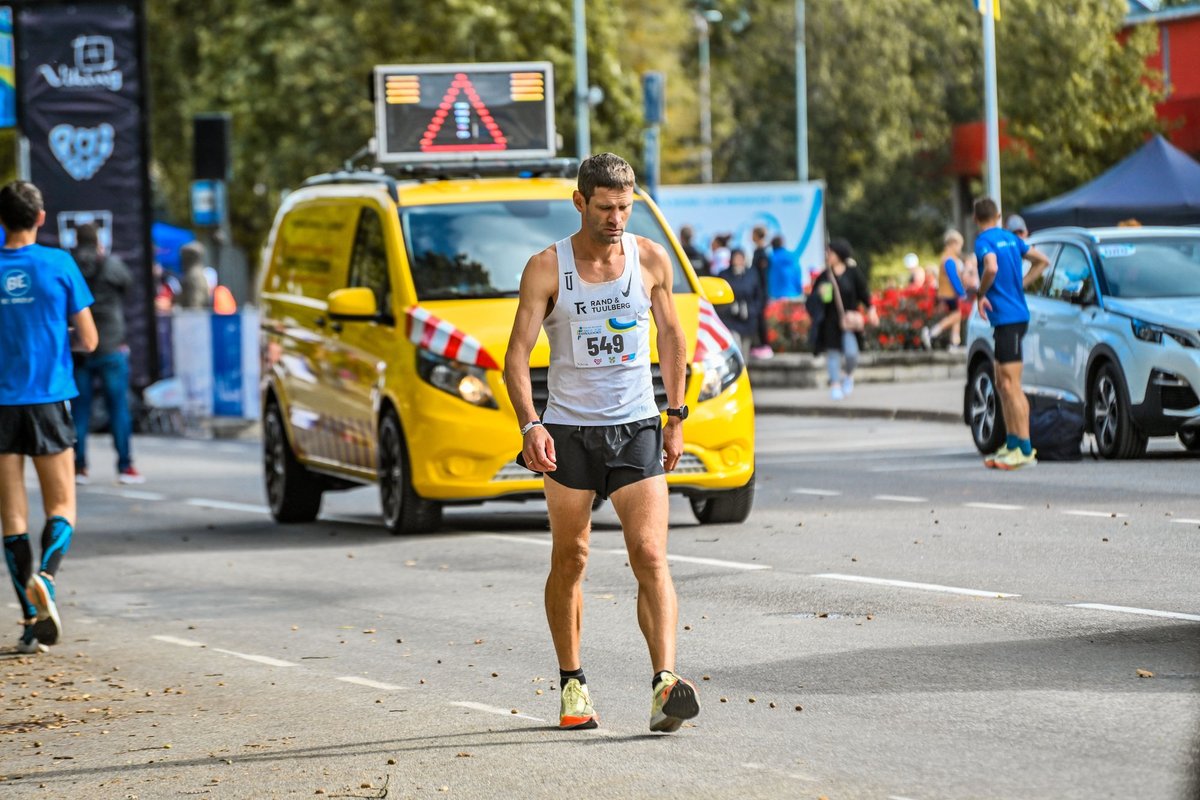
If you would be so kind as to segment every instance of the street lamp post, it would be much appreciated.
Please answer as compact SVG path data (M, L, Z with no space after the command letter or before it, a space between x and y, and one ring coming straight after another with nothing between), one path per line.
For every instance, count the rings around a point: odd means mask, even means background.
M720 22L723 17L722 12L715 10L708 10L695 14L695 21L699 37L699 97L701 152L701 183L713 183L712 124L711 106L710 23Z
M590 136L590 105L588 76L587 45L584 0L574 0L574 42L575 82L576 142L577 156L581 161L589 156L591 147Z
M798 181L808 181L808 136L806 74L805 9L805 0L796 0L795 5L796 30L795 35L795 55L797 123L797 161Z

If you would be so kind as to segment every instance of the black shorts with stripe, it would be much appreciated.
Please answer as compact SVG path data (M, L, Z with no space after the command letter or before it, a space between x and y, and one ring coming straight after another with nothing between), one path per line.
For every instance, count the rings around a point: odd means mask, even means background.
M76 433L68 401L51 403L8 406L0 406L0 454L16 454L30 456L54 455L73 448L76 442Z
M595 491L600 499L605 499L623 487L651 477L665 474L663 463L663 436L660 417L656 416L638 421L614 425L584 426L546 423L545 427L554 440L557 468L545 477L570 488Z

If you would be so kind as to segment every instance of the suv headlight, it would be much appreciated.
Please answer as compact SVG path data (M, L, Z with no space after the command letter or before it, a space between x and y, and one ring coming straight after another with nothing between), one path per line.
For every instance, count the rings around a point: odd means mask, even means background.
M714 398L736 381L744 370L744 360L736 345L718 353L706 356L703 361L704 370L703 381L698 399L701 402Z
M433 386L476 406L494 409L498 407L486 377L486 370L479 367L448 359L421 348L418 352L417 370L421 378Z
M1184 347L1200 348L1200 333L1193 331L1183 330L1145 322L1132 318L1131 323L1134 336L1139 340L1150 343L1161 344L1164 336L1168 336Z

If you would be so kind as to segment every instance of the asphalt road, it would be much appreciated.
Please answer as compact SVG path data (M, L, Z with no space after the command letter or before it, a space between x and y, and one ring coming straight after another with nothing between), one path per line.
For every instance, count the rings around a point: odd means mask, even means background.
M379 527L377 495L369 489L329 496L319 523L278 527L265 514L257 444L141 438L134 444L145 487L94 484L81 491L82 525L59 579L66 640L46 656L0 655L0 792L4 797L109 798L431 797L490 798L875 798L879 800L1188 798L1200 724L1200 496L1200 461L1167 441L1140 462L1051 464L1007 475L982 468L961 425L761 416L757 508L745 525L700 527L683 498L673 498L672 565L681 605L679 670L701 686L702 715L675 735L649 734L650 668L635 618L635 590L611 507L598 511L585 598L584 664L603 727L582 733L557 731L556 667L541 605L549 542L542 505L502 504L452 510L441 534L396 539ZM100 436L92 461L103 478L108 443Z

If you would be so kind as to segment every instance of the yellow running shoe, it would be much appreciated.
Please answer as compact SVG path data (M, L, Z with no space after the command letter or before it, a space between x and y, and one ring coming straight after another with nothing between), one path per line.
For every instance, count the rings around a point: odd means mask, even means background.
M1004 458L1011 452L1007 445L1002 445L998 450L993 453L986 456L984 460L984 465L989 468L996 468L996 464L997 460Z
M699 714L699 704L695 686L692 682L682 678L667 670L654 688L650 724L650 730L657 732L676 732L685 720L693 718Z
M591 703L587 686L580 683L576 678L570 678L562 688L561 693L560 729L575 730L590 729L598 727L597 716Z
M997 458L994 465L996 469L1008 471L1029 467L1036 466L1037 462L1036 454L1037 450L1032 450L1030 454L1026 456L1019 448L1010 451L1001 458Z

